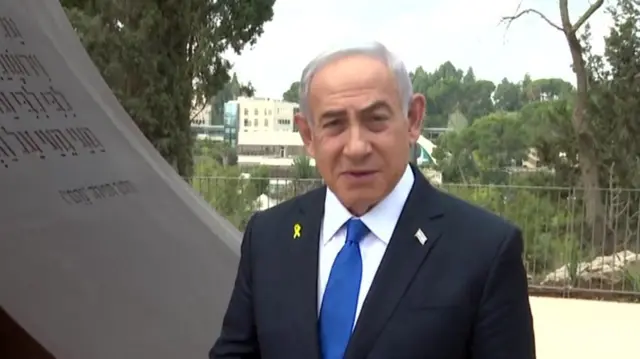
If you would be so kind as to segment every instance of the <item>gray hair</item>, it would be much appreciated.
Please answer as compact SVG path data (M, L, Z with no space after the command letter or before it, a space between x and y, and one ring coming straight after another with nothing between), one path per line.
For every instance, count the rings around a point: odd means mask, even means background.
M329 64L337 60L356 55L361 55L377 59L385 64L393 74L398 87L399 95L403 108L403 112L407 113L410 102L413 95L413 86L408 72L403 62L391 52L382 44L378 42L369 42L360 44L328 50L320 54L305 67L302 73L299 90L300 110L308 121L312 121L309 105L309 94L311 82L316 73Z

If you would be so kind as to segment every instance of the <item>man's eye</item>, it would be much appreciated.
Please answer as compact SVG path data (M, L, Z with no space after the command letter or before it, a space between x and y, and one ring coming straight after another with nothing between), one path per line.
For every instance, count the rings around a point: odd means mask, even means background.
M331 121L327 121L324 123L324 127L331 127L335 126L339 124L339 121L337 120L329 120Z
M388 117L383 115L373 115L372 118L373 121L383 121L387 120Z

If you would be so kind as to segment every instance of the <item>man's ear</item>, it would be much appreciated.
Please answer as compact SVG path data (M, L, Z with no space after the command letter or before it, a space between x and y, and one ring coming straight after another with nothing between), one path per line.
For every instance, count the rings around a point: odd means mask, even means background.
M307 119L303 116L301 112L299 112L294 116L294 120L296 127L297 125L302 140L305 148L310 157L314 157L313 141L312 130L313 132L312 126Z
M419 94L414 94L409 105L408 117L409 125L409 131L411 142L415 143L421 135L423 126L424 118L426 111L426 99L424 95L417 93Z

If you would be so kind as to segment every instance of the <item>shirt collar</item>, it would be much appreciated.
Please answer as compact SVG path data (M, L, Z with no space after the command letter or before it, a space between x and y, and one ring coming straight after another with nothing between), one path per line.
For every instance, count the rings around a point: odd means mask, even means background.
M387 244L390 240L405 203L412 188L415 178L410 166L407 164L404 174L389 195L368 212L361 217L361 219L375 236ZM325 208L322 226L322 245L326 244L342 227L353 216L344 206L333 192L327 187L325 202Z

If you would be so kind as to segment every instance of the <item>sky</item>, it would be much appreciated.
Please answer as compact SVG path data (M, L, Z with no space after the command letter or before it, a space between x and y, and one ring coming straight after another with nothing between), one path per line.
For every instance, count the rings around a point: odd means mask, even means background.
M527 72L534 78L558 77L574 83L570 66L570 54L562 33L551 27L534 14L528 15L513 23L508 30L500 22L501 17L514 15L521 2L521 9L536 8L557 24L559 20L558 0L282 0L275 0L273 20L264 26L264 32L255 45L247 48L239 55L233 54L228 55L240 80L244 82L251 81L257 91L255 96L281 98L292 82L298 80L305 65L323 50L346 42L359 41L379 41L402 59L410 71L421 65L426 71L432 71L446 61L451 61L456 67L466 69L472 66L477 78L498 82L505 77L513 81L520 81ZM593 48L601 52L604 38L612 22L603 7L590 21L593 37ZM590 0L568 0L573 22L589 7Z

